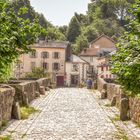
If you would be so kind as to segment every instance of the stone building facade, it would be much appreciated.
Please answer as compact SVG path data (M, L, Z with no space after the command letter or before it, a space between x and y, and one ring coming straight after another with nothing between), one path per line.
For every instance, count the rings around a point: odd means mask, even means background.
M88 62L87 62L83 60L79 57L75 55L71 55L70 60L71 61L66 62L66 85L69 86L77 86L81 84L87 80L87 72L89 68L89 66Z
M39 42L35 44L30 46L33 50L32 52L27 54L23 54L19 59L20 63L20 67L18 64L19 70L16 70L17 73L20 74L19 77L24 77L26 74L27 73L31 72L33 68L38 67L42 67L44 70L44 72L48 73L51 75L55 75L56 77L57 84L58 86L62 86L64 85L65 75L66 66L65 62L69 60L71 53L70 46L69 42L63 41L39 41Z
M99 58L115 50L116 50L115 43L111 38L103 34L104 35L102 35L90 43L89 48L83 50L80 55L81 58L86 61L90 64L89 72L87 73L89 73L89 77L96 78L98 74Z

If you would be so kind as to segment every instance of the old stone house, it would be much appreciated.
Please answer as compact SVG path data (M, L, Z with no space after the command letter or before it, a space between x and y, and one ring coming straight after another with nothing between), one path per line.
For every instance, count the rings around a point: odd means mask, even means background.
M115 44L114 40L113 40L109 37L103 34L103 35L100 36L96 39L90 43L89 48L83 50L80 55L81 58L89 63L90 65L89 72L88 70L89 77L96 78L96 77L98 74L98 61L99 63L98 58L101 57L103 55L104 57L104 55L113 51L116 50Z
M66 60L67 62L69 59L71 54L70 43L66 41L39 41L39 42L35 44L30 46L34 51L30 53L22 55L19 60L21 61L20 66L19 72L21 77L25 76L25 74L31 72L33 68L37 67L41 67L43 68L45 72L49 73L51 75L56 75L56 78L57 86L63 86L65 82Z
M83 60L79 57L75 55L71 55L70 60L71 61L67 61L66 64L66 85L69 86L77 86L81 84L87 80L87 71L89 68L89 63L84 60Z

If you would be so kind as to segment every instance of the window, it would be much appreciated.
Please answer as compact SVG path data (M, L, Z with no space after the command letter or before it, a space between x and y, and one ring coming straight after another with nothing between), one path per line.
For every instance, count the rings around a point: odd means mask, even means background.
M106 66L106 71L109 71L109 66Z
M60 58L60 56L59 52L54 52L53 57L54 55L55 60L56 59Z
M49 58L49 53L47 52L42 52L41 55L42 58Z
M90 57L90 62L93 62L93 57Z
M32 58L36 58L37 56L37 55L36 51L32 51L30 54L31 59Z
M53 63L53 70L58 70L56 71L60 70L60 64L58 63Z
M43 69L48 70L48 63L44 62L42 64Z
M78 71L78 64L73 64L72 72L73 71Z
M102 65L101 67L101 71L104 71L104 67Z
M31 69L34 69L36 67L36 63L35 62L31 62Z
M104 75L101 75L101 78L104 78Z

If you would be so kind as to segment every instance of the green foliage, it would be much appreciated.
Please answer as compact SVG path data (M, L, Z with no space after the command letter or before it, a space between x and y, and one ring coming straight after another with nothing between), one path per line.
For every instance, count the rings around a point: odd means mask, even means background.
M30 19L24 19L21 14L28 12L28 9L23 5L19 12L19 16L18 17L16 12L15 12L13 7L11 7L11 2L5 2L5 0L0 0L0 33L1 31L0 38L0 81L5 81L9 79L11 70L11 65L21 54L26 53L30 51L30 48L27 46L34 43L39 35L43 30L42 29L38 24L38 20L36 19L35 19L31 22L30 23Z
M87 26L84 30L83 28L82 33L87 39L89 43L90 42L97 38L99 35L98 30L92 25Z
M34 113L38 111L34 108L32 107L21 107L20 109L21 115L21 119L28 119L29 116Z
M64 35L65 35L65 38L67 36L67 32L68 26L64 25L65 26L61 26L58 28L60 32Z
M77 45L75 49L75 53L77 54L81 52L83 49L88 47L88 41L86 37L82 35L80 35L80 36L76 38L76 45Z
M40 78L49 77L49 74L45 72L43 68L37 67L38 68L33 68L32 72L28 73L27 73L25 77L30 78Z
M118 48L117 53L113 56L112 61L113 65L112 72L117 75L119 83L123 86L126 91L128 91L129 95L136 95L140 94L140 30L139 32L140 26L140 3L138 0L137 2L133 7L131 11L131 12L133 16L133 20L130 19L130 22L128 26L129 32L126 32L124 36L120 39L120 43L118 44Z
M70 21L67 33L67 39L71 42L75 42L77 36L78 37L80 34L80 25L75 15L74 17L72 17L71 21Z
M49 27L47 30L48 34L48 39L51 40L66 40L65 36L59 31L60 30L53 27Z
M46 39L44 38L48 37L48 39L57 40L65 40L65 36L55 27L49 22L46 19L43 14L40 14L36 12L35 11L31 5L30 6L30 1L28 0L14 0L11 6L12 7L14 8L15 13L20 13L18 12L23 6L28 8L28 12L21 15L20 17L24 18L25 19L30 19L31 23L35 18L38 18L38 21L39 25L45 29L45 32L46 30L48 34L46 37L46 34L41 34L39 38L42 39Z
M79 41L76 41L76 37L77 38L80 36L84 36L84 38L87 38L88 42L90 42L95 39L99 36L103 34L107 35L111 37L113 36L115 39L116 42L118 38L118 37L122 35L125 32L126 28L125 26L128 21L126 18L131 17L131 15L128 11L128 10L133 2L134 4L134 0L91 0L91 3L88 4L88 10L86 15L80 14L75 13L74 17L72 17L71 21L68 28L67 37L70 42L75 43L73 46L77 48L73 48L74 52L75 53L79 53L82 47L83 46L79 47ZM80 49L79 50L79 51L76 50Z
M0 136L0 140L11 140L11 136L9 135L7 136Z

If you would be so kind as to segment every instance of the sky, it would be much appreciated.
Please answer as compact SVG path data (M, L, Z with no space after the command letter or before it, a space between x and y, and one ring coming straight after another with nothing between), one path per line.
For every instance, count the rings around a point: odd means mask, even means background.
M34 7L35 11L40 12L38 13L43 13L43 14L49 22L50 21L53 25L57 26L68 25L68 24L70 21L70 20L74 14L74 12L81 13L85 14L87 10L88 2L89 4L90 0L30 0L32 6Z

